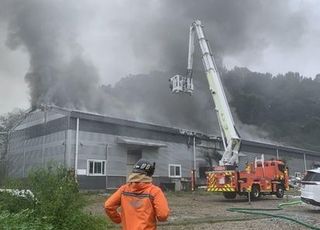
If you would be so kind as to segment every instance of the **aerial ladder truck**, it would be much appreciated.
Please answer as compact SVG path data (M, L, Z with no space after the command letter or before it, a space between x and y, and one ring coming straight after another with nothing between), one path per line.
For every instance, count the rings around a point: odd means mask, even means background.
M199 43L202 54L202 60L209 86L210 93L213 99L220 129L224 150L223 154L218 166L213 167L207 174L207 191L214 192L222 192L225 198L230 199L234 199L237 194L242 195L250 195L253 199L257 198L262 194L273 194L280 198L284 196L284 191L289 189L288 182L288 169L282 160L264 160L263 154L260 158L256 158L254 162L247 163L245 170L241 171L238 170L239 157L239 153L241 146L241 138L236 129L235 125L218 70L217 66L214 59L212 51L203 31L203 26L199 20L195 20L190 27L189 36L188 63L186 76L180 75L176 75L170 78L170 88L173 93L183 93L192 94L194 89L193 82L193 58L196 38Z

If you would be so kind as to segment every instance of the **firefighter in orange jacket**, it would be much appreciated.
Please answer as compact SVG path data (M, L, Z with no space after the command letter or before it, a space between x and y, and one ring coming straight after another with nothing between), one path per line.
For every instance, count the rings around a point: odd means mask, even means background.
M113 195L107 199L104 206L106 213L114 223L122 223L122 229L127 230L155 230L157 221L166 221L169 214L169 209L167 201L163 193L160 188L152 184L152 178L155 168L155 163L151 164L150 162L143 159L141 159L134 165L132 173L129 176L127 183L119 188ZM118 207L121 207L120 211L118 213Z

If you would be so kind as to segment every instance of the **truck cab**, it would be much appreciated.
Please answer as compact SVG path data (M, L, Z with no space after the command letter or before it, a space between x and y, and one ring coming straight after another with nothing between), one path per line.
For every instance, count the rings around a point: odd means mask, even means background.
M288 169L282 160L267 160L248 164L245 170L239 172L239 181L241 182L239 186L239 191L240 195L249 191L250 191L253 199L257 198L261 195L275 195L279 198L282 198L285 190L289 190L288 177Z

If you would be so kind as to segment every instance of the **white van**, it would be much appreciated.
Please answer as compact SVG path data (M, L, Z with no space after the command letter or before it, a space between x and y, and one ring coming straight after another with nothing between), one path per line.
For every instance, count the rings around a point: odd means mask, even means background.
M301 199L303 202L317 206L320 206L320 167L316 169L308 170L306 176L302 179L301 184Z

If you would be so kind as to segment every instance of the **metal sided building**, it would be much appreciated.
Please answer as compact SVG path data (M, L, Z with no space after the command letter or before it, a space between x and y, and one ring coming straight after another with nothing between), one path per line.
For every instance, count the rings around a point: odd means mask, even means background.
M71 169L76 169L77 177L81 188L89 190L112 189L124 183L134 164L138 159L143 158L156 162L156 169L154 177L154 182L159 185L168 186L172 189L180 190L183 185L190 181L192 168L196 168L197 184L205 184L205 172L209 167L207 156L215 150L222 152L223 146L221 139L213 138L203 134L180 129L114 118L80 111L75 111L52 106L28 113L23 121L18 124L10 133L6 157L7 176L12 177L26 177L31 168L44 167L51 163L60 164ZM320 162L320 153L300 149L242 140L239 169L243 169L246 162L250 162L264 154L264 159L278 158L286 160L290 175L302 174L314 164ZM219 162L212 162L214 166Z
M194 143L189 131L173 128L103 116L97 114L68 110L51 106L40 110L36 110L27 114L24 120L11 131L7 156L7 169L9 177L26 177L31 168L42 167L54 162L76 170L78 180L81 189L109 189L117 187L126 181L127 174L131 172L133 165L138 159L143 158L156 162L156 170L154 176L154 183L165 185L175 185L178 190L182 180L190 180L195 157L194 152L200 142L202 146L212 146L214 142L206 136L199 133L191 133L197 136Z

